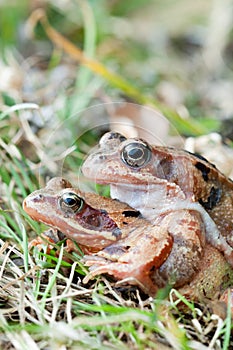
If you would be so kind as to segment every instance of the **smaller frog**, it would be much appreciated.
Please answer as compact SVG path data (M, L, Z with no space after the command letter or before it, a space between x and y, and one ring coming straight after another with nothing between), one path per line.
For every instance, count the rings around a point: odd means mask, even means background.
M154 295L158 288L149 275L151 270L153 271L159 268L167 258L171 251L172 247L172 238L167 232L157 227L153 227L147 220L141 218L140 213L127 205L114 200L96 195L92 193L82 193L77 189L73 188L70 182L62 178L53 178L48 183L46 187L33 193L26 197L23 203L23 207L27 214L37 221L42 222L51 227L62 232L68 238L78 243L83 250L87 255L83 257L87 266L92 266L89 275L83 280L86 282L95 275L105 273L112 274L118 280L131 278L129 284L136 284L147 293Z
M110 184L111 192L111 197L127 203L132 207L141 212L143 216L155 224L166 227L175 240L180 236L177 231L181 230L184 237L190 235L192 230L197 235L201 236L205 235L206 241L223 253L228 262L233 266L233 182L225 176L212 164L199 155L192 154L183 150L179 150L174 148L151 145L144 140L136 138L128 139L117 132L108 132L101 138L98 149L94 150L87 158L82 167L84 175L98 183L105 184ZM188 225L186 220L192 217L192 224Z
M84 193L72 187L71 183L62 178L53 178L48 183L46 187L30 194L23 202L23 208L33 219L44 223L55 229L60 231L67 237L78 243L85 252L84 261L90 268L90 272L84 279L84 283L96 275L106 273L114 276L115 280L123 280L129 284L136 285L148 294L154 296L158 289L170 283L190 298L197 299L205 297L212 298L216 292L222 292L229 283L233 281L232 270L222 255L217 249L206 243L203 236L193 234L196 230L191 230L191 234L186 237L182 234L182 221L177 232L176 241L169 232L169 215L166 219L168 223L164 226L158 226L141 217L140 213L126 204L109 198L101 197L92 193ZM189 226L193 226L192 215L188 220Z

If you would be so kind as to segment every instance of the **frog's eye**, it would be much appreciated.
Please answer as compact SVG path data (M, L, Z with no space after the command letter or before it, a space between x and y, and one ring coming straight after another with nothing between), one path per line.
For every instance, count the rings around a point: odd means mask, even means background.
M67 211L67 209L72 211L73 212L77 212L81 211L82 208L84 203L84 200L75 193L71 192L65 192L61 197L59 201L60 208Z
M138 168L139 168L145 165L150 161L152 153L150 148L149 145L144 142L133 142L128 144L122 149L121 153L121 157L124 163L131 167Z

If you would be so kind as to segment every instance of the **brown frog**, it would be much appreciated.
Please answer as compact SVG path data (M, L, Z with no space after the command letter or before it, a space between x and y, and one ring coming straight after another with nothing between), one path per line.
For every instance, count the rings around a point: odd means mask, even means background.
M65 236L79 243L86 254L84 258L86 265L90 267L90 272L84 279L84 283L95 275L106 273L112 275L118 280L137 285L148 294L154 296L158 289L169 283L178 288L190 298L199 299L207 296L212 298L216 292L222 292L229 283L233 281L232 269L218 250L205 242L204 230L194 230L195 225L200 226L193 221L193 215L186 217L185 228L186 237L182 231L183 223L181 222L176 232L176 240L169 232L169 224L163 226L153 224L142 217L138 211L121 202L89 193L84 193L74 188L67 180L60 178L54 178L48 182L46 187L31 194L24 200L23 206L25 211L34 219L48 225L57 230L62 231ZM175 255L182 255L182 260ZM172 266L173 261L178 263Z
M145 140L135 138L127 139L121 134L114 132L108 132L101 138L98 149L91 153L84 162L82 169L85 176L100 184L110 184L112 198L125 202L141 212L143 216L155 224L166 228L173 237L175 243L174 248L183 244L178 233L181 230L184 238L192 231L201 236L205 236L207 242L222 252L229 263L233 266L233 182L221 173L216 167L201 156L173 148L149 145ZM187 217L191 217L190 226L186 225ZM177 265L177 258L172 262ZM184 258L180 255L178 260Z

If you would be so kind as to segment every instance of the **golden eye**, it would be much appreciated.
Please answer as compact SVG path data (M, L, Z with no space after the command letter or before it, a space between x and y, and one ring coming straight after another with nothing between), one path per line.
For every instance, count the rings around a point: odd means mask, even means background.
M152 153L150 147L146 143L138 142L133 142L128 144L123 148L121 153L121 157L124 163L125 163L129 166L135 168L139 168L145 165L150 161Z
M79 212L83 208L84 200L75 193L73 192L65 192L61 197L59 201L59 204L61 208L62 209L68 211L66 210L70 210L73 212Z

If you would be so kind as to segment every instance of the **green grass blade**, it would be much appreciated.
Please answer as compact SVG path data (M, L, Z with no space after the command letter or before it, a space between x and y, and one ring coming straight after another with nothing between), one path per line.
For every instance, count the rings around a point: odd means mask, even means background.
M62 262L63 252L64 248L62 244L60 251L59 256L56 267L50 279L45 291L41 300L41 309L44 310L46 302L46 299L52 288L55 283L58 272L60 268Z
M231 292L232 291L228 290L228 299L227 312L227 316L225 320L225 331L223 345L222 350L228 350L230 345L231 335L232 325L232 321L231 302L232 304Z

